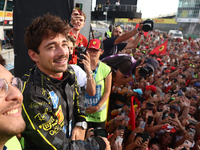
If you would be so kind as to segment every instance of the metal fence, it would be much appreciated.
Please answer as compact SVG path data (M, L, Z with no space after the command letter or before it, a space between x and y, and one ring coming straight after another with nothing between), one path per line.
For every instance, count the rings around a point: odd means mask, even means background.
M107 4L98 4L95 9L97 11L131 11L136 12L137 8L137 5L125 5L123 4L119 5L118 9L115 5L116 4L105 5Z

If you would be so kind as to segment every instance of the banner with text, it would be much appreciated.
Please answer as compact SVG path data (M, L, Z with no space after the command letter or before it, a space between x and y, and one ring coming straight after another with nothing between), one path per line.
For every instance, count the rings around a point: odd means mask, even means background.
M142 21L148 19L146 18L141 18L143 19L139 18L135 18L133 19L127 18L115 18L115 22L128 23L138 23ZM155 21L153 22L156 24L177 24L176 20L174 19L151 19Z

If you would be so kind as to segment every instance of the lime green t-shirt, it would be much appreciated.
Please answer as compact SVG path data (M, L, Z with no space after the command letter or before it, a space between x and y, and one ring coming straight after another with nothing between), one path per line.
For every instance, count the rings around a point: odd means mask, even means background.
M109 74L111 72L111 68L107 65L101 62L99 62L99 65L95 76L95 72L94 75L93 75L95 79L96 87L96 92L95 96L89 96L86 92L85 97L85 107L94 106L96 106L99 102L104 93L105 89L105 79ZM95 122L99 123L100 122L104 122L106 120L107 116L107 103L108 99L107 99L98 111L92 114L87 114L87 118L86 116L87 121L91 122Z
M5 146L6 146L8 150L22 150L20 143L16 136L13 136L11 139L6 142Z

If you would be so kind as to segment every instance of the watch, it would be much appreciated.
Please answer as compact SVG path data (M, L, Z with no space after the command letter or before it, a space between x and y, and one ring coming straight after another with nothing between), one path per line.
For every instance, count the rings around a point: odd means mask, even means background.
M87 128L87 122L83 121L84 122L77 122L75 126L79 126L82 127L85 131Z

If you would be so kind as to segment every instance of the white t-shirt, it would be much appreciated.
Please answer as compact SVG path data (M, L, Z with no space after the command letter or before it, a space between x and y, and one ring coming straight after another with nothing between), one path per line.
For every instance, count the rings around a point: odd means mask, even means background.
M118 2L117 1L115 5L118 6L121 4Z
M80 67L77 65L70 64L70 65L74 70L77 77L78 84L81 86L79 87L83 87L84 86L86 90L87 84L87 79L85 71Z

